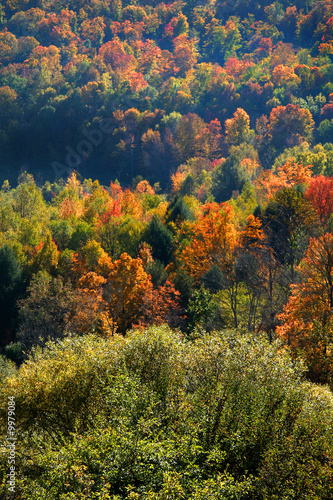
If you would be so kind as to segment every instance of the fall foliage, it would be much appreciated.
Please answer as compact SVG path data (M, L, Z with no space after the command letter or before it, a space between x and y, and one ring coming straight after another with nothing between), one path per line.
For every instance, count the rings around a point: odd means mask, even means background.
M4 0L0 2L0 397L0 433L5 444L10 433L9 406L16 405L15 497L33 500L76 498L109 500L224 499L333 500L332 377L333 344L333 0L260 2L248 0L146 2L125 0L59 1ZM0 498L8 497L9 463L5 445L0 460Z
M181 252L180 259L187 271L197 280L201 278L209 269L213 264L217 264L223 271L228 272L233 257L233 252L236 242L236 233L235 229L231 223L232 217L232 208L226 204L206 204L201 207L201 213L197 222L190 228L191 234L191 243Z
M285 340L295 354L304 355L308 363L311 378L317 381L330 382L332 367L332 353L333 335L332 328L333 294L333 237L331 233L327 233L317 239L311 239L309 247L305 256L300 265L300 271L302 279L301 284L293 284L291 296L280 317L282 325L277 328L277 333Z

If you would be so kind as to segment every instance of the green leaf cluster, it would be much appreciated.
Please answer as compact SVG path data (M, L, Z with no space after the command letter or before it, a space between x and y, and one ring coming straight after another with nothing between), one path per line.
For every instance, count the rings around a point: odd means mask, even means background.
M303 381L304 366L293 361L278 343L270 344L258 336L242 335L233 331L205 334L190 342L166 327L152 327L143 331L133 331L126 337L115 336L107 340L91 336L48 343L45 349L36 348L31 359L23 363L18 373L1 380L0 422L2 434L6 434L8 395L15 396L17 419L17 495L28 500L61 499L138 499L155 500L178 499L198 500L209 499L233 500L250 499L332 499L333 447L333 396L328 389ZM6 458L3 454L1 465L2 482L1 491L5 495Z

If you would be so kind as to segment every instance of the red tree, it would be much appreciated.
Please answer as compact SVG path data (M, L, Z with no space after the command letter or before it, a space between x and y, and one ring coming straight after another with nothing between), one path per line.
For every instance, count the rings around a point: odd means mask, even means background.
M320 218L322 224L326 224L330 216L333 212L333 177L326 177L321 175L311 179L309 186L305 194L305 196L311 203L317 211Z

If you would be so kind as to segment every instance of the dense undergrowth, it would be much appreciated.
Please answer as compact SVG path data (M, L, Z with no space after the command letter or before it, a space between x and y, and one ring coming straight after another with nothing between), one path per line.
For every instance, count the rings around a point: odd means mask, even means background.
M96 337L72 338L35 349L31 358L17 372L1 380L1 432L6 435L8 395L15 397L17 416L17 457L16 498L39 500L50 499L197 499L332 499L333 397L328 389L303 381L303 365L293 362L288 353L275 343L271 344L259 337L228 331L211 334L197 331L197 338L189 341L177 332L162 326L104 340ZM2 493L6 479L6 461L2 459Z

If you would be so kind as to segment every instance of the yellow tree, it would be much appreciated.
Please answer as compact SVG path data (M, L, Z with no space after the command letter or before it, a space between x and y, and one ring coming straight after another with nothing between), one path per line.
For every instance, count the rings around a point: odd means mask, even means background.
M234 249L236 244L236 231L232 223L233 211L231 206L226 203L219 204L215 203L207 203L201 207L201 213L197 222L194 223L191 229L191 242L181 253L179 257L186 271L198 281L203 277L212 266L217 265L222 272L228 272L232 266Z
M73 254L71 257L70 268L69 272L71 281L76 284L80 279L83 276L89 272L95 272L99 271L101 275L104 276L105 273L100 272L101 268L100 263L106 260L111 260L108 255L103 249L99 243L94 240L89 240L83 247L79 249L77 253Z
M84 198L84 208L83 217L85 221L91 224L97 224L99 217L103 215L106 210L105 208L110 202L110 194L104 187L100 185L98 181L94 181L91 186L91 194L87 194Z
M83 212L83 189L82 185L80 181L77 177L75 172L72 172L67 181L63 189L61 190L56 199L56 203L59 208L59 217L66 220L74 221L78 218L82 216Z
M249 138L251 132L250 127L250 118L248 114L241 108L237 108L232 118L225 121L225 129L227 140L228 145L238 145L245 141Z

